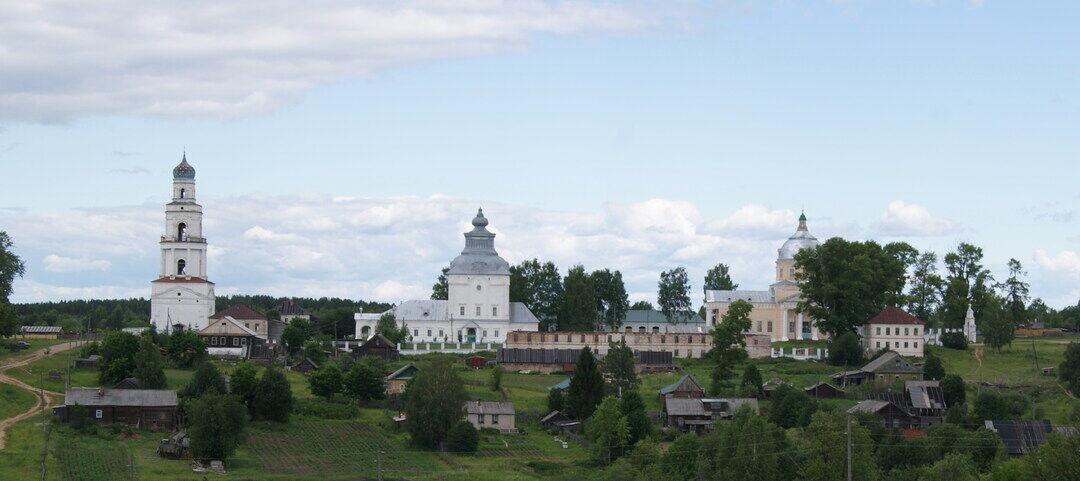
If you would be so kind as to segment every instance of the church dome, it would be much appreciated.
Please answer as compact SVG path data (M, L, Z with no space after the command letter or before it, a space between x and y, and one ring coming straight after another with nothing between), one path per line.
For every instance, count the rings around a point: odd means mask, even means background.
M185 153L181 161L173 170L174 179L194 179L195 175L195 169L187 162Z
M819 245L818 239L809 233L807 227L805 214L801 214L799 220L799 225L796 232L784 243L778 251L778 258L784 260L793 259L796 253L805 248L813 248Z
M466 241L465 249L451 262L448 274L479 275L509 275L509 263L498 255L494 247L494 240L495 234L487 230L488 221L480 208L472 222L473 230L464 234Z

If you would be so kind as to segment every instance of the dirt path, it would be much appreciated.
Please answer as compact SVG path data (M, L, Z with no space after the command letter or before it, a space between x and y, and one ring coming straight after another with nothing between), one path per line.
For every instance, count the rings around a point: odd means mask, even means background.
M978 363L978 368L977 366L976 372L978 375L979 379L981 379L981 372L983 365L983 361L982 357L983 353L983 348L979 347L975 350L974 354Z
M35 405L27 411L18 415L0 421L0 451L6 447L6 431L11 425L35 415L39 415L43 408L41 404L45 404L44 409L52 406L52 396L62 396L62 393L39 389L7 375L7 371L12 368L21 367L44 357L61 352L81 344L86 341L78 341L69 343L59 344L37 350L18 360L0 366L0 382L16 386L32 393L35 398ZM44 392L44 401L40 394Z

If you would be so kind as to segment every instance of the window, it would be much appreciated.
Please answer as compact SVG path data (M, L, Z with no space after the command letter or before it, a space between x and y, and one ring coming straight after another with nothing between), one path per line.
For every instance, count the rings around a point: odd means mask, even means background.
M494 317L498 315L497 306L493 306L492 309L492 316Z
M439 336L440 338L444 338L445 336L444 332L441 328L439 331Z
M476 288L477 291L480 291L481 290L481 286L479 285L477 285Z
M177 236L176 241L187 241L186 229L187 227L185 223L179 223L177 226Z
M217 344L217 337L211 337L211 344L212 346L216 346Z
M756 321L756 330L759 332L763 331L762 330L762 321Z
M795 277L795 269L793 266L789 271L789 275L793 278Z
M247 338L241 338L241 345L247 346Z
M919 335L919 328L915 327L917 328L913 328L913 335Z
M245 323L245 327L249 329L250 329L250 325L249 323Z
M481 331L483 332L482 337L486 338L487 336L488 338L488 331L486 330Z
M255 331L259 331L260 329L260 325L259 323L255 323Z
M184 188L180 189L180 194L179 198L183 199L186 198L186 189L182 189Z
M890 328L888 327L886 327L885 331L885 335L890 335Z
M908 348L908 344L909 344L908 342L904 342L904 348Z
M492 414L491 417L491 423L494 424L498 424L499 420L498 419L498 415L496 414Z
M484 424L484 415L482 414L477 414L478 424Z
M909 335L909 328L904 328L904 334L905 336Z
M432 331L433 330L429 329L427 331L427 337L429 337L429 339L432 335Z
M98 419L102 419L103 417L103 410L101 409L96 409L95 412L95 418Z
M414 329L414 333L413 336L415 337L419 337L419 331L418 329Z
M888 349L889 347L889 341L886 341L885 344L885 348Z
M465 308L464 306L460 306L459 311L459 315L465 316Z
M679 336L677 335L674 336L674 340L673 342L677 344L678 342L679 344Z
M918 342L914 342L913 345L913 346L916 350L918 347Z
M718 309L713 309L715 310L712 310L711 320L714 324L717 320L719 315L719 311Z
M876 331L875 334L877 335L881 335L881 329L880 327L876 327L875 330Z
M662 335L660 337L660 343L665 343L666 341L666 336Z
M177 261L177 275L186 275L185 271L186 265L186 264L185 260L181 259Z
M481 306L476 306L475 313L476 311L476 316L481 316Z
M582 334L580 336L580 342L585 342L585 336L586 335Z
M494 332L494 337L498 338L499 336L499 332L500 331L496 330Z
M675 348L673 356L675 357L679 357L679 350Z
M794 321L790 321L788 327L789 332L794 332L795 330L795 323Z
M875 348L880 348L881 346L881 345L880 341L876 341L878 342L875 342Z

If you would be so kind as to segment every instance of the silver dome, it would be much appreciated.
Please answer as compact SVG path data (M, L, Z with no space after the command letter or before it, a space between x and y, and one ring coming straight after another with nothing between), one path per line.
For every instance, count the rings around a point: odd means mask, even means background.
M451 262L448 274L487 275L510 275L508 262L499 256L494 248L494 240L495 234L487 230L488 221L480 209L472 222L474 229L464 234L466 241L466 248Z
M815 248L820 244L817 238L808 232L805 215L801 215L799 219L799 225L796 232L778 249L778 258L784 260L793 259L796 253L805 248Z

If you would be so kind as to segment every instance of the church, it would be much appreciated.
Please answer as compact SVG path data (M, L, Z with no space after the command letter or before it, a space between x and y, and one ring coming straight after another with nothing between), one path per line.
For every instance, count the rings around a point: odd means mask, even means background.
M172 200L165 207L165 233L160 239L160 258L158 278L151 282L151 322L157 330L163 332L173 329L199 330L207 326L209 317L214 314L215 304L214 283L209 281L207 275L207 242L202 230L202 207L196 202L195 189L195 169L187 162L185 153L181 161L173 170Z
M510 273L509 263L498 255L494 247L495 234L487 230L488 222L480 208L472 222L473 229L465 234L465 248L451 263L447 274L448 286L448 300L411 300L403 302L388 312L393 314L399 326L404 323L408 330L410 342L459 342L474 343L502 342L509 331L537 331L539 321L523 302L509 302ZM374 334L378 320L384 313L358 313L354 315L356 339L367 339Z
M776 263L776 282L770 285L769 290L706 290L705 295L705 307L707 315L707 329L713 329L734 300L744 300L754 305L750 315L752 323L749 334L769 335L773 341L804 340L816 340L824 338L810 318L796 312L796 306L802 294L795 279L796 270L794 257L796 253L805 248L813 248L819 245L818 239L808 232L806 214L801 214L796 232L779 248Z

